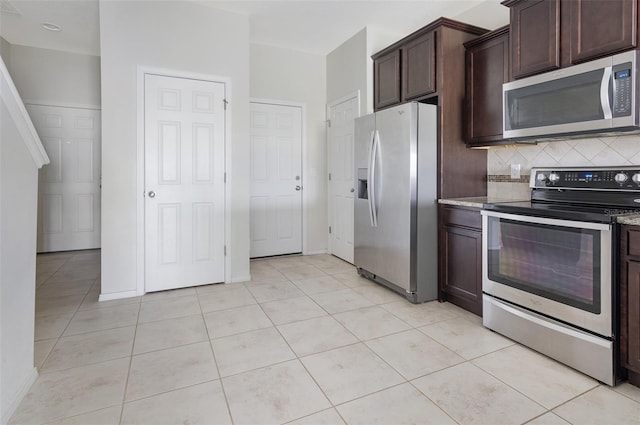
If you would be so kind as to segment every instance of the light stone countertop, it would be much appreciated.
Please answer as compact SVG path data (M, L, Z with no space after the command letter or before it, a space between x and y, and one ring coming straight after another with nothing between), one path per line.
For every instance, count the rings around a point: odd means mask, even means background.
M628 214L630 215L626 215L617 217L617 223L622 224L640 226L640 214Z
M484 204L503 202L518 202L518 200L499 198L483 196L485 197L448 198L438 199L438 203L441 204L463 206L479 208L483 208ZM640 226L640 214L629 214L616 217L616 222L620 224Z
M517 202L522 200L507 199L503 198L489 197L486 196L482 197L475 197L453 198L447 198L439 199L437 203L441 204L454 205L472 207L479 208L483 208L483 204L502 202Z

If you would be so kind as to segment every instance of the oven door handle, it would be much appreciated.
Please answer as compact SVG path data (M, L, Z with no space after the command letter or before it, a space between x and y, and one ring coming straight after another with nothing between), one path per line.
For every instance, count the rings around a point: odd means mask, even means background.
M556 219L541 217L513 214L503 213L486 210L482 210L481 213L483 216L500 218L519 222L540 224L547 225L567 227L585 229L589 229L603 231L611 231L611 224L577 221L565 219Z

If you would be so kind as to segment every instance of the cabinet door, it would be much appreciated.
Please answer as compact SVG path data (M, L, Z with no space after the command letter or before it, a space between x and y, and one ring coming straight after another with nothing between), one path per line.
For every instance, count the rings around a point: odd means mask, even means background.
M402 98L404 102L413 99L436 92L435 59L435 32L430 32L412 41L408 42L402 49Z
M622 323L622 326L627 326L627 330L626 334L627 338L627 367L636 372L640 372L640 262L634 261L627 261L627 289L626 293L627 297L626 314L626 323Z
M529 0L515 3L511 5L511 26L512 78L518 78L560 68L560 33L559 29L560 21L560 0Z
M376 110L399 103L401 102L400 81L400 50L396 50L383 56L379 57L374 60L374 109Z
M481 265L482 253L481 232L465 228L445 225L441 229L441 238L442 268L441 285L448 301L476 314L482 315L482 292Z
M503 35L472 47L466 51L466 90L467 112L467 145L472 146L491 145L491 142L498 142L503 140L503 125L502 84L508 81L509 67L509 32Z
M576 63L624 50L633 49L636 45L637 13L637 0L572 0L570 12L571 38L571 62Z

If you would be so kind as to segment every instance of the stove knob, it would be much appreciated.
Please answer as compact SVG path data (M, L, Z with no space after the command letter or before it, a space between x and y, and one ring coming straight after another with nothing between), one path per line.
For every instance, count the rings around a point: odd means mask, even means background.
M637 173L632 176L632 181L637 184L640 184L640 173Z
M548 178L551 183L555 183L559 181L560 180L560 176L556 173L551 173Z
M543 182L547 180L547 176L543 173L538 173L537 176L537 180L541 182Z
M626 174L622 173L617 173L614 178L617 183L621 184L625 183L628 179L628 177Z

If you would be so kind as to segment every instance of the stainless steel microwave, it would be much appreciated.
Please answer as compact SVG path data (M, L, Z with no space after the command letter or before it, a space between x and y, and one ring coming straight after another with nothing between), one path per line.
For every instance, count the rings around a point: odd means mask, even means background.
M640 131L638 119L638 59L640 51L634 50L566 68L510 82L503 85L503 134L505 139L536 139L572 137L584 134L609 134L631 131Z

